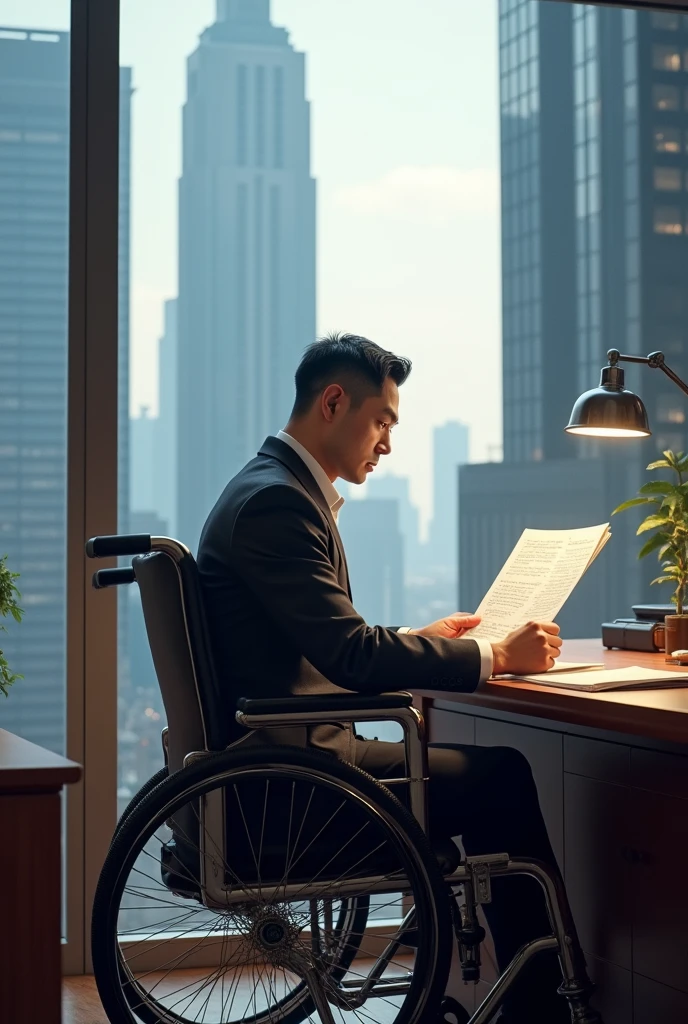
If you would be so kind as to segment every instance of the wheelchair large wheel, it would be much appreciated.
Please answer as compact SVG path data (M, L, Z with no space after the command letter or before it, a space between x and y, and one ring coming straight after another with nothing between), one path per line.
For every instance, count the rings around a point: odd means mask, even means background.
M365 773L319 752L275 746L215 754L173 774L138 803L120 826L103 867L94 902L92 936L94 972L101 1000L111 1024L274 1024L325 1024L419 1024L436 1020L448 973L452 947L450 896L428 842L416 821L390 792Z

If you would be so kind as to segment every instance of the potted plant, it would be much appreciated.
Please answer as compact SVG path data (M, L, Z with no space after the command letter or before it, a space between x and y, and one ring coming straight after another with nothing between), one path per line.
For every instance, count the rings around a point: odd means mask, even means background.
M11 615L16 622L21 622L23 612L16 600L21 597L15 581L19 577L19 573L11 572L7 566L7 555L0 559L0 619ZM12 673L1 649L0 651L0 691L4 696L8 695L9 687L23 676ZM7 632L6 628L0 620L0 631Z
M615 509L613 514L642 505L653 505L654 509L638 527L637 534L651 533L637 556L641 559L656 550L662 573L652 583L669 583L675 588L671 600L676 606L676 613L665 616L665 650L668 655L679 649L688 649L688 616L685 612L688 582L688 479L688 457L682 452L676 453L668 450L663 452L663 458L649 464L646 470L669 469L674 476L672 480L653 480L641 486L637 497L624 502Z

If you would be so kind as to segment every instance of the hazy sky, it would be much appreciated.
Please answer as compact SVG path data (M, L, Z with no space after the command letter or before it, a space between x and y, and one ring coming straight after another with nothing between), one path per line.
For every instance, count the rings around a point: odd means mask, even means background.
M472 427L471 460L486 460L501 438L497 30L494 0L272 0L273 21L288 28L294 46L307 53L307 92L312 104L313 172L318 182L318 331L339 329L360 332L414 360L414 370L400 397L401 422L385 469L411 476L413 492L425 518L429 511L431 425L458 418ZM157 404L155 356L164 299L177 294L177 181L180 170L181 109L185 96L185 58L195 47L199 32L214 19L215 0L122 0L121 63L133 66L131 387L132 410ZM69 28L67 0L0 0L0 24L45 28Z

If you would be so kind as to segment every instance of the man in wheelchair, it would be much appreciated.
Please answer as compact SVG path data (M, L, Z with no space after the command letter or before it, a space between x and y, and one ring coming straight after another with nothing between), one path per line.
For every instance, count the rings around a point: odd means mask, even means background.
M358 336L335 335L310 345L296 371L296 397L290 420L229 483L210 514L202 534L197 558L217 678L229 681L228 707L242 697L274 700L296 696L359 694L367 697L393 690L427 689L470 692L493 674L537 672L549 669L560 652L559 628L553 623L530 623L495 645L463 636L477 617L458 613L420 628L368 625L352 605L345 553L337 527L337 515L343 503L334 486L337 477L360 485L390 451L392 431L398 420L399 388L410 372L411 363ZM503 854L543 864L561 884L528 762L514 749L433 743L427 751L429 838L460 837L467 858ZM248 751L256 743L323 750L381 780L405 776L404 745L359 739L350 721L247 729L234 725L231 740ZM500 970L504 970L524 945L553 931L539 882L524 874L502 877L492 878L492 900L483 903ZM503 1010L505 1024L554 1024L572 1020L567 1000L557 993L563 974L552 946L531 961L507 993ZM573 1019L587 1024L600 1018L582 1007ZM282 807L289 798L289 787L282 792Z

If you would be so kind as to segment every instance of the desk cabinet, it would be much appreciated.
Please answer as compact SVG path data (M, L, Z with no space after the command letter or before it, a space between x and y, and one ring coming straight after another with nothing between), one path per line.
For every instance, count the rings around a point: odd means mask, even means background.
M565 829L565 881L581 943L585 952L631 971L633 961L632 928L631 867L629 863L630 836L626 834L631 818L630 790L620 786L566 774L564 787Z
M596 1004L604 1013L606 1024L686 1024L688 1014L688 756L649 749L650 744L607 741L558 729L553 721L534 726L522 724L510 714L466 715L434 706L429 715L430 741L487 744L518 748L530 761L555 853L563 870L582 945L590 962L590 972L597 985Z

